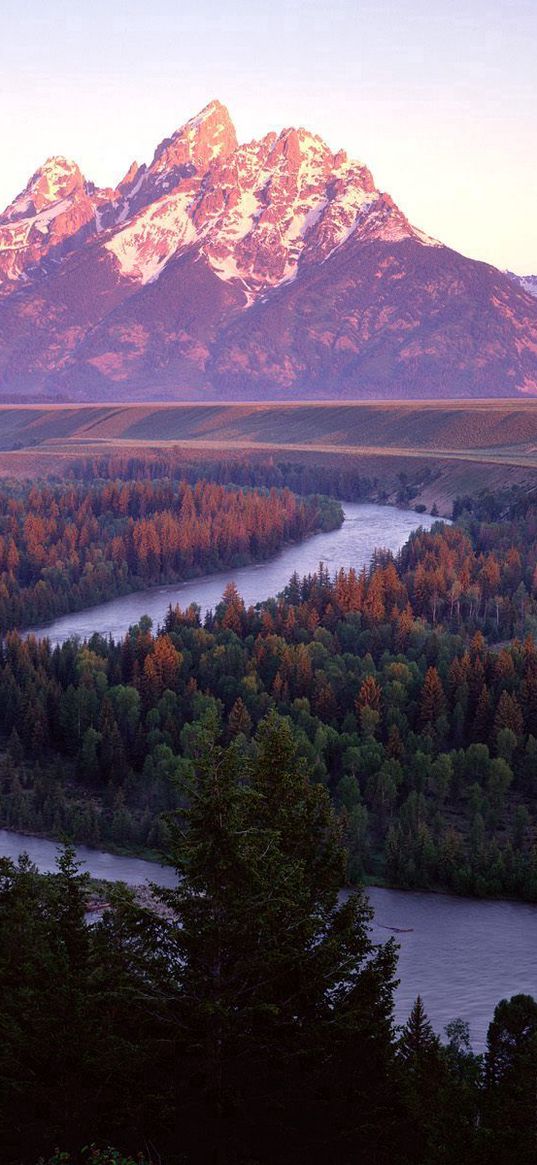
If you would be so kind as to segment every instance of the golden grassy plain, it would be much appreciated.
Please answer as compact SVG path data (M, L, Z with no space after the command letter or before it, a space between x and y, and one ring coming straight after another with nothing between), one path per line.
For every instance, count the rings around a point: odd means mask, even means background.
M173 449L186 461L282 459L349 468L381 482L389 496L396 489L401 471L413 474L426 464L435 469L435 479L414 500L430 508L435 501L441 513L450 513L452 500L458 494L516 483L532 488L537 484L537 400L493 400L464 402L414 401L410 402L183 404L158 403L0 406L0 476L21 478L42 477L59 473L81 459L118 454L126 457Z

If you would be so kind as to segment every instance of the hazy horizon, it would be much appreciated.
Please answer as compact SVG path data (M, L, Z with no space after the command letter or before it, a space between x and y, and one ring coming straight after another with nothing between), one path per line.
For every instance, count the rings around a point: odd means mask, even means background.
M537 270L537 233L534 222L537 176L534 141L537 107L537 86L533 64L537 7L526 0L455 1L449 9L438 1L412 0L405 4L333 0L331 7L306 0L275 0L270 10L241 0L220 4L206 0L183 10L169 0L117 0L113 7L100 0L73 8L64 0L49 0L46 8L36 0L5 0L0 60L2 64L2 103L6 114L0 141L5 161L0 178L0 204L5 207L49 154L73 156L87 177L101 185L115 185L133 160L149 161L156 145L215 97L228 106L241 142L290 125L303 125L369 166L379 187L389 192L414 224L461 252L526 274Z

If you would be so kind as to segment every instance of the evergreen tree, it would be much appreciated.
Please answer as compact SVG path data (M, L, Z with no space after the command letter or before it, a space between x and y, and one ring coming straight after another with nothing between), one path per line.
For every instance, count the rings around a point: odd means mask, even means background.
M20 1146L36 1155L46 1142L78 1145L85 1126L89 1081L87 1069L91 1056L92 1035L87 1003L88 930L84 922L86 877L79 874L72 848L67 847L59 854L57 874L41 877L24 855L16 866L2 858L0 865L0 982L2 989L2 1009L0 1013L0 1138L5 1154L20 1152Z
M208 736L184 813L170 822L172 860L181 878L176 890L158 895L173 915L162 941L159 990L170 1002L167 1017L179 1049L174 1104L181 1108L186 1149L208 1160L324 1161L337 1150L337 1160L346 1161L345 1144L353 1145L348 1160L375 1146L378 1161L389 1160L391 1131L385 1108L391 1061L391 1015L395 953L392 943L376 948L369 937L370 910L360 893L338 900L346 866L339 828L324 789L311 785L296 755L289 724L273 714L259 727L256 758L249 767L233 745L224 751Z
M441 1054L439 1038L435 1035L425 1012L422 999L418 995L410 1013L407 1023L402 1029L398 1044L398 1056L401 1073L401 1085L407 1113L407 1126L404 1139L405 1147L404 1160L415 1165L437 1160L443 1143L441 1094L446 1081L446 1073Z
M485 1118L482 1137L485 1161L491 1165L533 1165L537 1159L537 1111L535 1101L537 1093L537 1003L531 996L520 994L498 1004L488 1031L485 1068L486 1072L486 1097Z

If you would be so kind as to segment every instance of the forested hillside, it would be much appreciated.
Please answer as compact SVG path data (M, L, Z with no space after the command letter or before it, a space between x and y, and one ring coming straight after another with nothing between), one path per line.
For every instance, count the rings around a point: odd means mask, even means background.
M318 529L339 525L343 519L339 504L314 497L298 500L289 489L249 490L198 480L194 483L160 478L148 479L12 486L4 486L0 494L0 631L53 619L57 615L157 583L170 582L217 570L226 565L236 566L272 556L287 541L300 539Z
M71 642L53 650L47 643L7 636L0 660L0 725L5 745L0 822L12 828L71 834L78 842L154 849L166 844L166 826L160 814L177 805L177 781L190 778L201 733L210 719L223 742L237 738L246 757L252 754L256 726L273 706L290 721L297 746L314 782L327 785L344 822L352 877L375 876L395 885L446 888L465 893L520 896L537 901L537 649L531 635L537 616L535 510L517 496L501 499L505 520L491 524L486 518L494 502L484 497L473 514L462 506L462 526L442 526L414 534L397 559L380 552L367 572L341 571L332 579L323 568L305 580L294 576L282 596L247 611L235 588L229 585L218 608L201 625L198 609L171 609L158 636L144 619L120 643L110 643L96 636L86 646Z

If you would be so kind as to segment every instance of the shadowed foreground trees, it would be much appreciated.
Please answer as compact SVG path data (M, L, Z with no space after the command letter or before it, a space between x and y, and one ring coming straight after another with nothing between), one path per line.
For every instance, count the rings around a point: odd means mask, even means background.
M392 1000L395 954L393 943L374 948L369 937L370 909L359 892L342 904L337 898L346 870L338 825L324 788L310 785L303 764L297 761L290 727L273 714L259 728L255 761L246 762L239 743L220 749L207 731L187 805L171 825L171 857L181 877L177 890L159 892L160 901L173 913L173 922L156 919L138 933L136 955L148 1008L176 1051L160 1083L170 1109L178 1115L177 1137L188 1160L226 1161L324 1161L337 1142L341 1160L370 1148L374 1139L378 1161L388 1161L393 1132L386 1110L393 1059ZM153 980L148 993L145 983L147 965L153 965Z
M518 1165L533 1165L537 1158L537 1003L531 996L521 994L498 1003L488 1032L487 1047L486 1105L489 1129L491 1161L498 1165L508 1165L515 1160Z
M199 738L196 772L184 794L184 808L170 818L170 857L181 877L176 891L158 892L159 910L141 910L121 888L114 894L114 906L94 928L83 926L85 884L67 850L56 876L40 878L25 860L19 868L3 862L0 904L0 986L5 1004L0 1022L3 1139L10 1163L29 1162L58 1143L74 1151L82 1142L100 1138L126 1144L130 1150L153 1146L166 1162L324 1161L333 1150L343 1162L376 1146L376 1161L390 1161L394 1135L393 1116L388 1117L395 1059L392 1001L396 956L394 943L374 947L369 936L370 908L360 892L340 903L338 893L346 871L340 829L325 790L309 783L303 763L297 760L290 727L273 714L260 726L255 756L247 762L238 739L227 748L216 746L210 723Z
M371 912L361 892L339 899L345 864L339 825L323 787L310 784L287 722L272 713L260 725L251 750L240 733L226 747L219 745L210 715L199 728L194 769L180 781L181 807L169 817L170 857L180 877L175 890L156 890L153 907L140 907L125 887L114 888L111 907L96 925L84 925L87 884L68 848L61 854L56 875L41 877L24 857L17 867L4 858L0 868L0 1138L3 1165L35 1165L40 1156L53 1165L79 1165L82 1145L121 1145L126 1156L156 1165L326 1165L370 1160L381 1165L507 1165L509 1143L517 1144L517 1160L529 1165L536 1147L532 1100L537 1082L536 1032L537 1003L523 995L501 1003L496 1011L484 1065L471 1051L463 1023L450 1024L447 1047L434 1036L419 999L402 1034L394 1031L392 1015L396 952L394 944L373 945L368 931ZM94 1152L94 1162L116 1163L112 1152Z

